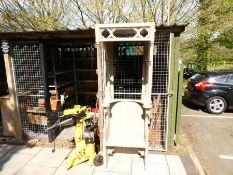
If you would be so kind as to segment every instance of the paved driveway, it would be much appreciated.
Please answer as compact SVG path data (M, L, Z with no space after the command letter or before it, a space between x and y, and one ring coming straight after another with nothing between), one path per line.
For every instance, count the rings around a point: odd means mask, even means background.
M185 104L182 108L181 126L183 130L187 135L193 146L193 148L197 155L204 170L207 175L233 175L233 111L229 111L220 115L212 115L198 108Z

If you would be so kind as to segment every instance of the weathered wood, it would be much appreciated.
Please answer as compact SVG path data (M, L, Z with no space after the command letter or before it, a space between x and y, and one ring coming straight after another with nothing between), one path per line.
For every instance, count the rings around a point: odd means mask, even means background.
M30 113L27 114L27 119L28 123L42 125L47 125L47 117L46 116Z
M9 96L0 97L0 102L1 112L3 127L3 135L6 136L14 136L14 124L11 115L12 117L12 113L10 109L11 107L10 100L10 96L8 95Z
M8 53L4 53L5 68L6 70L7 75L7 79L9 95L9 99L3 100L0 105L2 110L3 123L4 135L9 136L14 136L16 141L20 141L21 139L21 127L20 116L19 111L17 105L15 88L14 79L14 77L12 65L12 60Z
M94 29L87 29L85 30L73 30L55 31L36 31L18 32L1 32L0 34L0 38L13 39L51 39L63 39L86 38L90 38L92 37L94 41Z

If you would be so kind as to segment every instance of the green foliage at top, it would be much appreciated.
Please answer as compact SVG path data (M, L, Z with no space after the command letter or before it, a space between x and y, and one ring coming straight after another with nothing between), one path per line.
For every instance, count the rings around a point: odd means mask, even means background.
M233 28L227 31L222 33L216 40L216 42L217 42L221 45L229 49L233 49Z
M197 67L199 71L210 69L216 69L220 67L224 69L224 65L227 69L227 64L225 64L233 61L233 16L233 0L201 0L199 4L199 10L197 23L196 28L196 33L193 35L196 36L192 38L192 48L186 46L191 42L184 41L184 46L182 46L182 50L184 58L188 60L189 62L193 62ZM196 53L189 55L185 54L185 52L191 52Z

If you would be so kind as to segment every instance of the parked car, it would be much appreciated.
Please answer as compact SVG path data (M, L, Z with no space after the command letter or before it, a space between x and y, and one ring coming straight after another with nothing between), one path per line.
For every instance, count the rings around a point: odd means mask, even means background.
M233 109L233 70L229 71L210 71L196 74L190 78L188 80L187 86L185 90L184 97L193 104L196 105L205 107L209 113L215 114L219 114L223 113L226 109Z

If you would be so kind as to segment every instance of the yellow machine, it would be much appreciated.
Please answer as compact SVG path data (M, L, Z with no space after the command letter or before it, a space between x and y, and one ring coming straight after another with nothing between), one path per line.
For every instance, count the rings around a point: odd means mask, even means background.
M89 160L89 164L93 166L94 159L96 155L95 149L94 134L94 125L93 119L94 113L90 112L87 107L82 107L78 105L77 105L72 109L68 109L64 111L64 116L69 115L74 115L79 114L85 111L85 115L81 118L76 120L75 133L75 143L76 147L72 152L67 159L67 169L68 169L85 161Z
M72 121L75 123L75 148L69 156L66 163L67 165L67 169L69 169L74 166L86 161L89 161L89 164L98 166L102 164L103 162L103 157L100 155L96 154L95 145L95 134L97 127L97 118L96 118L94 113L89 110L91 109L85 106L76 105L71 109L67 109L63 111L63 115L59 117L61 121L55 125L47 129L52 129L56 127L61 125L66 124Z

